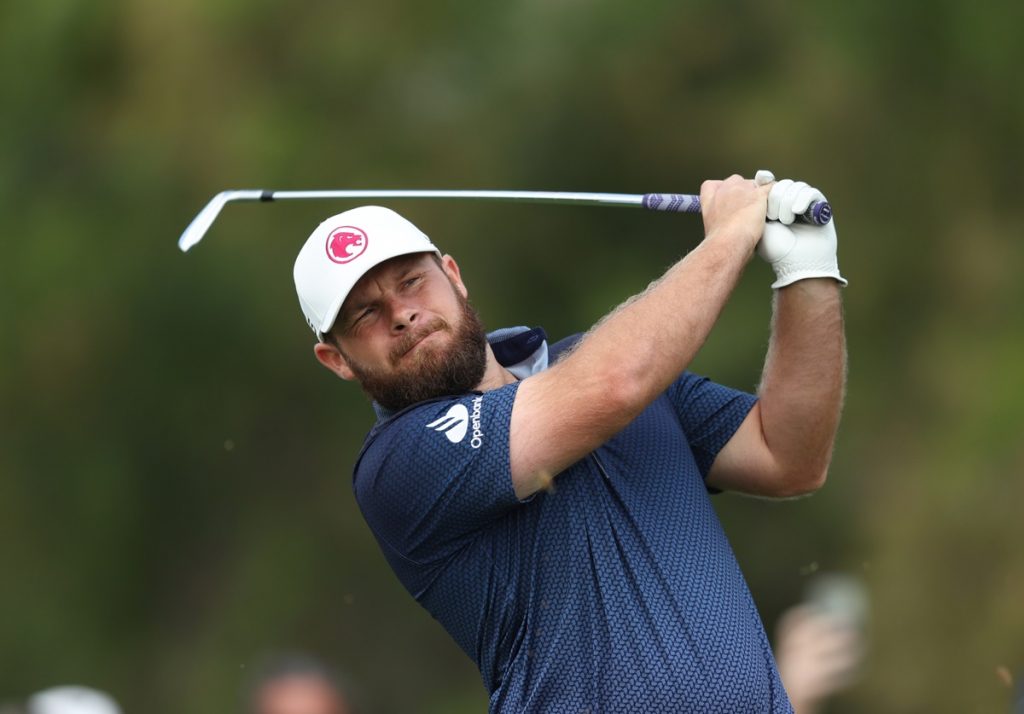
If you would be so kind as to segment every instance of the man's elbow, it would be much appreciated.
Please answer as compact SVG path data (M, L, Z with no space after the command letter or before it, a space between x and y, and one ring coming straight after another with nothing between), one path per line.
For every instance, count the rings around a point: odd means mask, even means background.
M823 487L826 481L828 472L828 464L821 468L796 468L788 469L779 479L779 486L777 496L783 498L789 498L803 496L811 494Z
M618 374L611 372L604 378L599 378L595 384L595 392L592 404L601 405L598 413L603 413L614 425L612 433L616 433L630 423L648 404L652 399L651 388L640 375Z

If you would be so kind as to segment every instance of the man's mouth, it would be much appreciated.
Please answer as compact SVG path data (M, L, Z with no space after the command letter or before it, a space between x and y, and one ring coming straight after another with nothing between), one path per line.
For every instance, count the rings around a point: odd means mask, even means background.
M419 332L409 335L398 347L394 353L392 362L398 362L415 349L422 342L432 335L440 331L444 328L443 324L432 323Z
M417 338L409 347L404 354L408 354L430 337L438 331L433 330L423 334L423 335Z

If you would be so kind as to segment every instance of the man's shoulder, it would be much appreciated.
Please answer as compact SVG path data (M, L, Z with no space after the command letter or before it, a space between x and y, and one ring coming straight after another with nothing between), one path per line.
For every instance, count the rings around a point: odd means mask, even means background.
M483 447L507 441L500 438L494 443L493 438L506 434L518 381L486 392L476 391L434 398L416 403L378 422L366 436L355 464L355 473L378 470L385 461L410 465L438 455L450 461L466 450L476 451Z
M475 393L468 393L463 395L449 395L421 401L386 417L377 422L364 438L363 445L356 463L357 467L371 447L385 447L393 441L412 435L419 435L422 429L432 422L436 412L455 409L460 401L472 397Z
M552 344L549 348L550 361L553 363L571 352L583 337L586 334L581 332L573 334L558 341Z

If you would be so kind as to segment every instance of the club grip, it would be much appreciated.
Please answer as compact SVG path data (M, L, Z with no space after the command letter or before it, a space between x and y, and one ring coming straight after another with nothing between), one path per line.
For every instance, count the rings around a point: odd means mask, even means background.
M645 209L657 211L693 213L700 213L701 207L698 195L649 193L643 195L642 205Z
M642 202L643 208L655 211L692 213L700 213L701 207L699 196L686 194L672 194L651 193L643 195ZM827 201L818 201L811 204L807 211L798 217L798 220L816 225L825 225L829 223L832 217L832 211L830 205Z

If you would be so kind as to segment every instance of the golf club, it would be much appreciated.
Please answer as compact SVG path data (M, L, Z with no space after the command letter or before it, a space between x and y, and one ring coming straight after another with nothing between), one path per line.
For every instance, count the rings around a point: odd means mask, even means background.
M228 190L217 194L199 213L183 232L177 245L183 253L199 243L226 204L235 201L266 201L297 199L459 199L565 205L630 206L656 211L697 213L701 211L699 196L687 194L663 194L659 193L635 194L523 191L459 190L314 190L298 191ZM818 225L826 225L831 219L831 207L826 201L813 202L801 217L804 221Z

